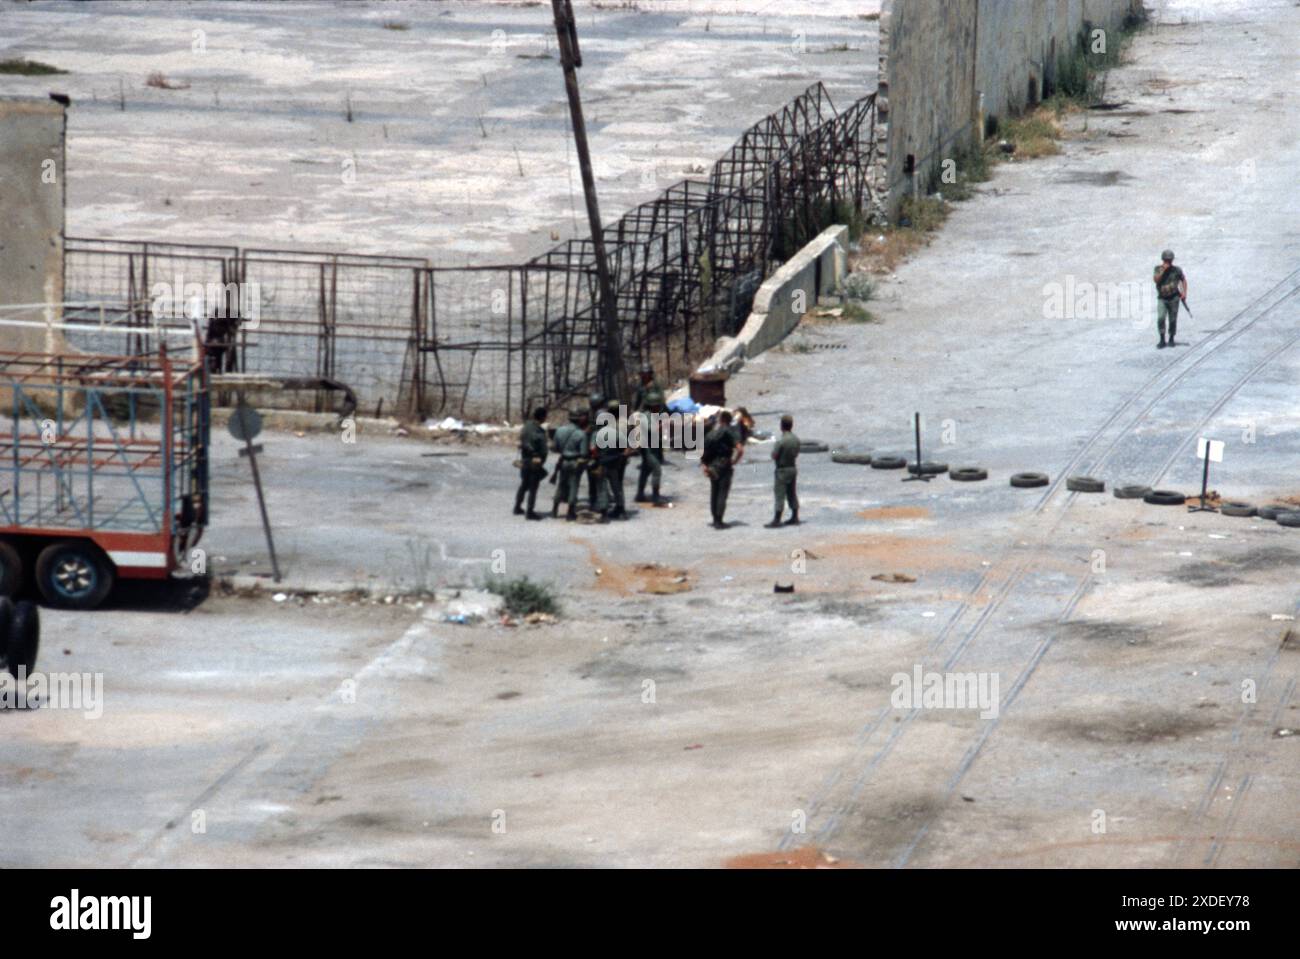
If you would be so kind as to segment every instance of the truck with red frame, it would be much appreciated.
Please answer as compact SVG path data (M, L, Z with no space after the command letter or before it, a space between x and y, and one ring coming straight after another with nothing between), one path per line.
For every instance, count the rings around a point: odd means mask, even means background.
M190 349L169 353L166 333L156 328L142 333L155 345L140 350L139 336L125 355L75 350L45 353L0 351L0 596L14 596L33 586L49 604L82 610L99 606L119 579L161 579L193 572L194 551L207 522L209 493L210 380L201 340L193 334Z

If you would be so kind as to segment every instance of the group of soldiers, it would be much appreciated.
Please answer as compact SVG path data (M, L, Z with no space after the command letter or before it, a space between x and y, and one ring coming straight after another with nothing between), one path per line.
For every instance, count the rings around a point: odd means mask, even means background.
M584 475L587 481L586 506L604 523L628 518L624 495L624 478L629 459L640 456L636 502L660 504L665 442L662 432L665 395L650 364L643 364L632 405L633 422L620 422L620 401L593 394L586 408L570 412L570 421L556 429L552 445L544 426L550 411L539 406L520 432L519 449L520 483L515 497L514 513L535 521L544 518L535 509L541 481L548 475L546 463L550 451L559 456L549 481L556 485L550 516L558 517L561 505L566 506L565 520L576 521ZM729 411L721 410L707 431L701 448L701 469L710 480L712 525L718 529L728 528L724 518L735 467L744 455L745 437ZM781 422L782 434L770 454L775 466L775 512L767 528L799 524L796 484L800 442L793 432L792 417L785 415ZM790 506L791 518L782 524L785 505Z

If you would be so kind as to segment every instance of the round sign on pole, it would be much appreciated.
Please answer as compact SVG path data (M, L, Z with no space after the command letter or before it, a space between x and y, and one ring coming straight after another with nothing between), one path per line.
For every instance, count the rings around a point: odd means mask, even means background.
M231 436L237 440L253 440L262 430L262 419L259 413L251 406L241 403L235 409L228 422L228 430Z

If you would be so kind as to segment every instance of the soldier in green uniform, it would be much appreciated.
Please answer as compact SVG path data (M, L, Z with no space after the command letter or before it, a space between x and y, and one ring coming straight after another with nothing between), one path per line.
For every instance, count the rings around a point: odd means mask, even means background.
M518 488L513 513L517 515L525 515L528 520L541 520L541 516L535 512L535 504L540 481L546 474L545 463L548 453L548 440L544 425L548 412L544 406L534 409L533 419L523 426L519 440L520 484ZM527 495L527 512L522 506Z
M1173 264L1174 254L1172 250L1165 250L1162 254L1162 263L1154 268L1154 281L1157 288L1158 300L1157 316L1160 339L1157 348L1171 347L1175 345L1175 336L1180 302L1185 302L1188 288L1186 277L1182 270ZM1168 332L1168 341L1166 344L1166 328Z
M800 441L793 431L793 417L787 414L782 416L780 423L781 435L774 446L771 457L775 465L774 491L775 495L775 510L773 520L765 525L767 529L781 527L781 518L787 499L791 510L791 518L786 525L799 525L799 505L796 490L797 470L796 463L800 448Z
M640 440L640 454L641 458L638 476L638 484L635 502L642 503L649 501L658 504L661 500L660 491L664 458L662 429L659 417L663 410L662 402L656 401L652 395L645 408L637 414ZM650 482L652 494L649 500L646 495L647 480Z
M552 509L552 517L558 516L559 505L563 502L567 505L566 521L575 520L582 474L587 462L588 436L587 432L588 416L585 410L571 412L571 422L563 425L557 430L554 439L556 451L560 457L558 483Z
M635 391L633 403L633 411L639 411L645 409L658 398L659 403L664 403L664 391L662 386L655 377L652 363L646 362L640 366L640 382Z
M600 416L606 406L606 400L601 392L593 392L588 399L589 416L587 429L589 446L593 438L592 436L600 421ZM587 492L588 508L596 511L598 494L600 484L595 457L589 455L587 461Z
M743 446L736 431L732 427L732 413L724 409L719 415L715 427L705 436L701 461L703 470L710 479L712 524L715 529L727 529L727 524L723 521L735 465L743 458Z
M604 519L626 519L623 484L628 448L627 436L618 421L619 402L615 399L609 401L603 423L592 436L591 453L599 472L598 476L596 509Z

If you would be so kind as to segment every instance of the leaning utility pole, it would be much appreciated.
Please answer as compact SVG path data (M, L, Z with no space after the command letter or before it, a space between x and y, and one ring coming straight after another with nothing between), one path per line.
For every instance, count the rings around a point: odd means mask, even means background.
M583 184L599 285L600 315L598 362L598 375L604 396L625 400L626 378L623 365L622 344L614 289L607 258L576 73L576 69L582 65L571 0L552 0L561 63L564 71L572 124Z

